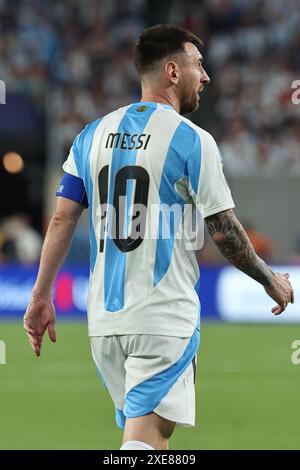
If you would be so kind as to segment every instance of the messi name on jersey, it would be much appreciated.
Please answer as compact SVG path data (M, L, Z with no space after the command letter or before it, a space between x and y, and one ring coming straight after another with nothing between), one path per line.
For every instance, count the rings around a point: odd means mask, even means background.
M106 143L106 148L118 148L126 150L146 150L151 136L150 134L143 134L145 133L140 134L118 133L110 133L107 138Z

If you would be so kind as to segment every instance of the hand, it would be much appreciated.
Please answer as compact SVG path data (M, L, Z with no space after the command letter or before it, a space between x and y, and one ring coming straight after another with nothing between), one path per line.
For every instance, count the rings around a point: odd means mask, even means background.
M270 297L278 303L278 305L272 308L272 312L274 315L278 315L282 313L286 308L289 302L294 303L294 293L293 289L289 280L289 276L288 272L283 275L279 273L275 273L272 284L264 289Z
M23 320L24 322L24 328L26 332L32 348L36 356L40 356L43 336L47 327L49 337L52 342L56 342L55 321L55 309L51 298L41 298L33 296L24 316Z

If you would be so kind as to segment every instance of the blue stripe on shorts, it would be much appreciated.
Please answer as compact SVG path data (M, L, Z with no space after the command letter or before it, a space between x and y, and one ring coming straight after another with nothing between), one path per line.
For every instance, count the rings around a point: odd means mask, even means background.
M124 429L126 418L132 418L146 415L153 411L159 405L161 401L167 394L171 388L191 363L197 352L200 340L200 333L198 328L196 328L183 354L176 363L158 374L132 388L127 394L125 400L125 405L123 410L116 410L116 421L119 428Z

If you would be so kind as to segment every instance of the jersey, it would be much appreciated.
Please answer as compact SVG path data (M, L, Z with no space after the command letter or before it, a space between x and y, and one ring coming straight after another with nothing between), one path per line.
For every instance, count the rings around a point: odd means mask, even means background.
M187 202L202 207L202 218L234 207L232 196L222 170L222 160L216 142L210 134L179 114L169 105L151 102L138 102L119 109L90 124L76 137L67 159L63 166L64 171L82 184L84 194L80 194L80 201L87 200L90 224L90 279L87 305L89 336L100 336L134 334L145 334L190 337L199 326L200 318L200 305L198 294L199 269L194 250L184 249L183 237L176 237L183 225ZM168 236L163 233L166 218L161 208L174 206L179 207L179 217L170 219ZM129 212L133 203L145 209L143 221ZM67 187L62 184L57 195L73 199ZM132 236L131 231L136 219L140 236ZM150 229L151 236L144 236Z

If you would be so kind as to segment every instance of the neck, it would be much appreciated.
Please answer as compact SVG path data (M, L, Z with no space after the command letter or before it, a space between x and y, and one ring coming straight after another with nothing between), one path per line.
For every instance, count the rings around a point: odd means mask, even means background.
M167 104L171 106L179 113L180 109L179 103L177 97L172 93L167 91L165 92L156 93L154 92L142 89L142 94L141 101L150 102L154 102Z

